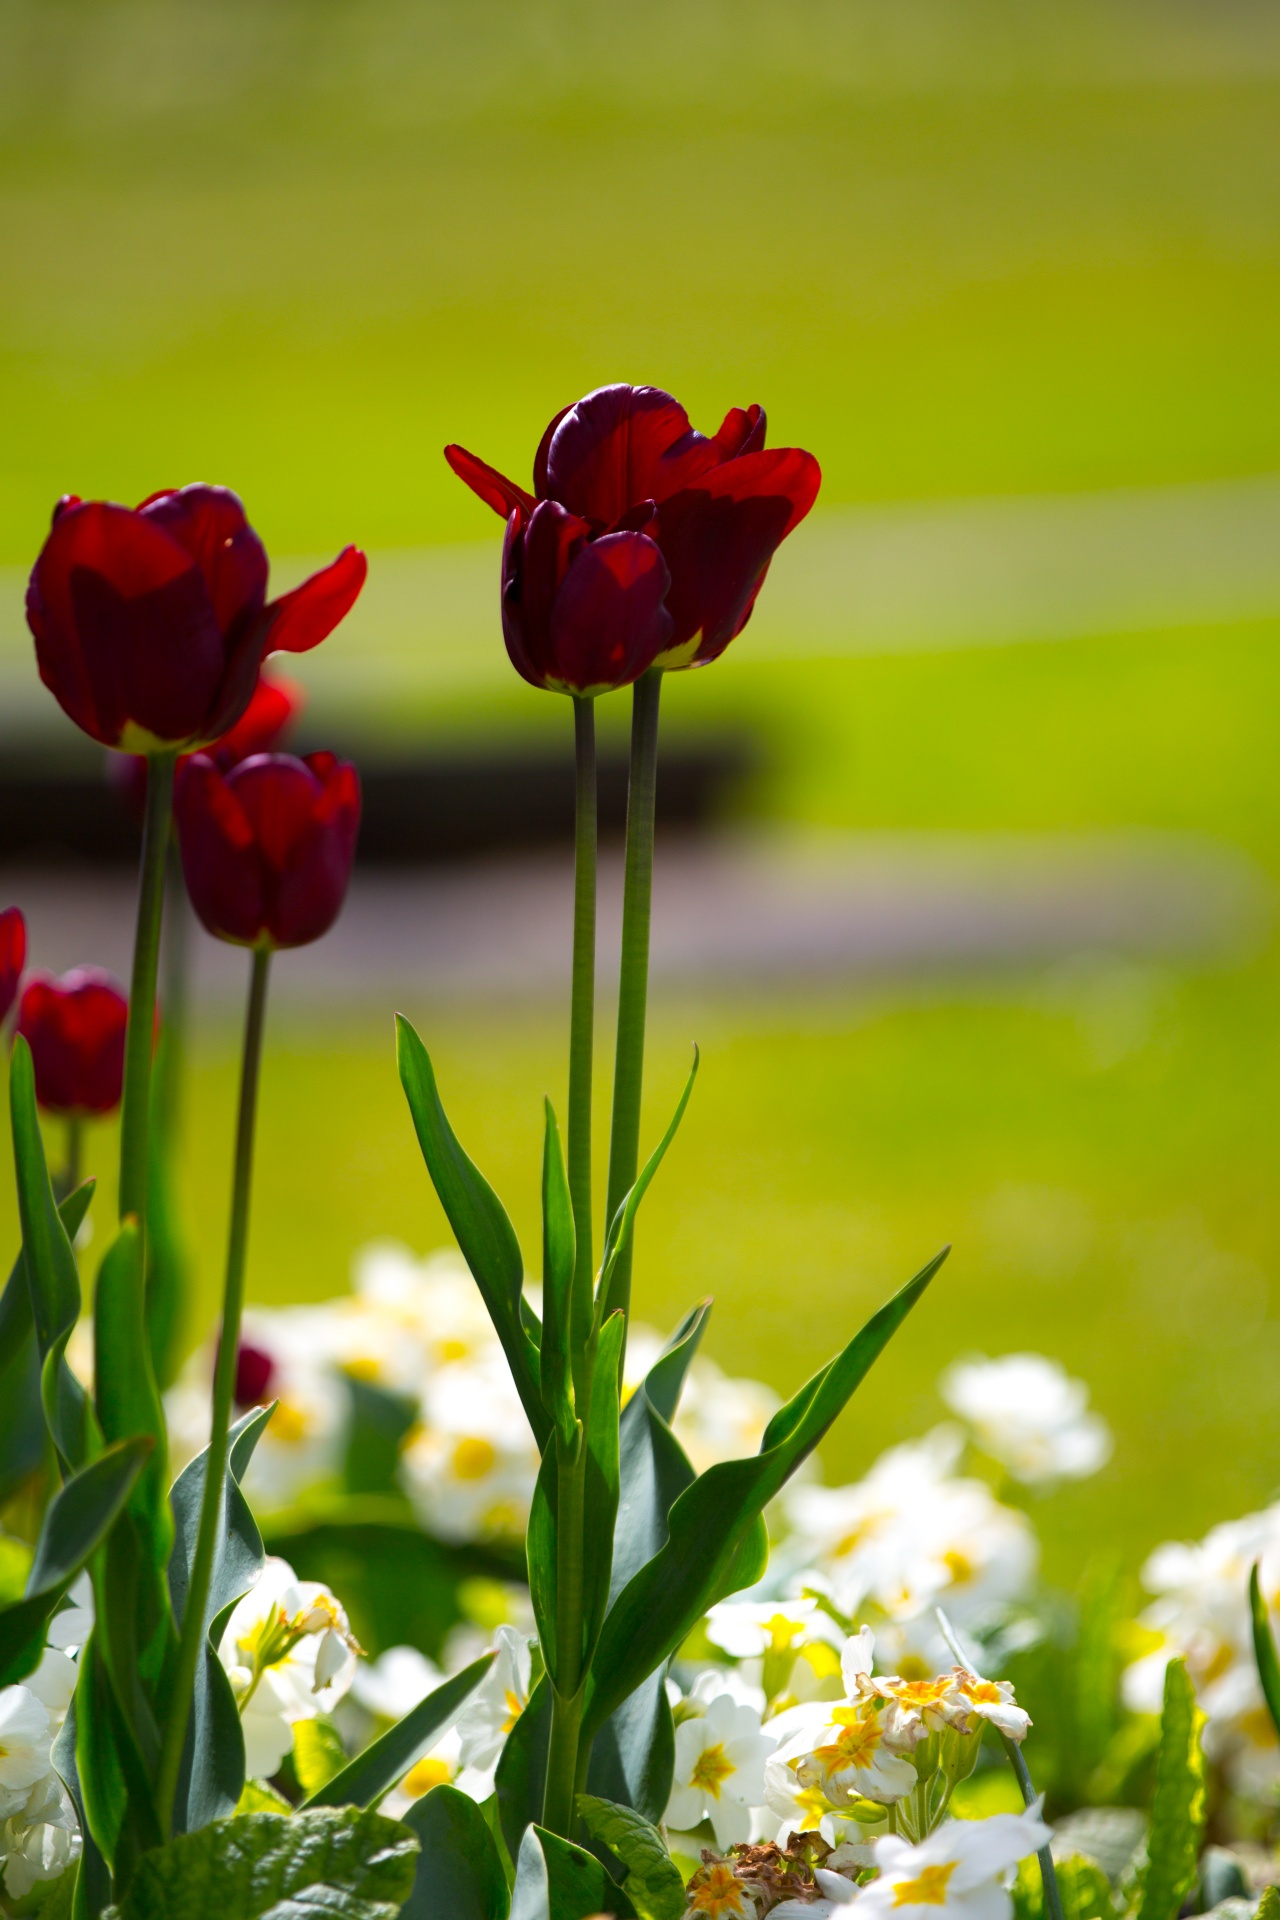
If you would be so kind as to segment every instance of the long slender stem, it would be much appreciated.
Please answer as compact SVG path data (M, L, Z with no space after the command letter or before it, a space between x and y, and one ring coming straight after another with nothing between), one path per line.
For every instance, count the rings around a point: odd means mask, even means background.
M171 826L176 751L148 757L147 792L136 930L126 1036L119 1175L119 1214L137 1216L140 1234L145 1236L153 1035L166 865Z
M597 894L597 772L593 699L574 697L576 783L575 881L567 1145L567 1169L576 1240L573 1298L590 1302L594 1270L592 1223L592 1100Z
M607 1219L611 1222L637 1177L648 983L657 751L661 672L651 669L634 687L613 1105L607 1197ZM619 1307L629 1311L632 1257L629 1247L616 1264L605 1314Z
M543 1824L549 1831L572 1838L583 1702L583 1596L585 1553L584 1523L586 1450L584 1429L579 1423L575 1447L567 1447L557 1440L557 1540L556 1681L552 1693L552 1722L544 1793Z
M80 1115L70 1115L66 1123L66 1155L63 1169L58 1185L60 1198L69 1194L80 1184L82 1160L84 1121Z
M200 1653L206 1630L205 1615L224 1500L224 1488L243 1301L256 1112L270 961L270 949L258 948L253 955L244 1038L222 1321L213 1386L211 1434L208 1448L197 1543L183 1617L170 1715L165 1728L157 1780L157 1804L164 1833L169 1832Z

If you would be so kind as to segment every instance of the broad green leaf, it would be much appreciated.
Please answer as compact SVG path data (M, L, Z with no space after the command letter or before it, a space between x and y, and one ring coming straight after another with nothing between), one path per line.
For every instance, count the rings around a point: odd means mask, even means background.
M674 1723L665 1685L666 1662L627 1696L595 1735L587 1775L589 1793L636 1811L654 1823L661 1820L670 1796L674 1772Z
M1280 1887L1272 1884L1264 1888L1256 1913L1256 1920L1280 1920Z
M597 1291L597 1317L602 1322L613 1310L626 1309L628 1302L622 1296L629 1288L628 1260L638 1209L677 1132L690 1099L699 1066L700 1056L695 1046L692 1067L671 1122L618 1209L608 1229Z
M411 1023L397 1015L397 1056L400 1076L429 1175L504 1348L516 1387L541 1450L552 1425L542 1404L536 1343L525 1326L523 1304L523 1262L515 1232L500 1200L461 1147L445 1115L428 1054Z
M441 1785L428 1792L409 1809L403 1821L421 1842L414 1887L402 1910L401 1920L507 1920L510 1896L498 1849L484 1813L474 1800L449 1785Z
M112 1447L62 1487L47 1508L23 1598L0 1610L0 1686L10 1685L35 1669L42 1654L48 1622L70 1585L115 1523L152 1448L149 1438L141 1436Z
M626 1317L621 1311L611 1314L601 1327L594 1370L591 1405L585 1435L583 1614L583 1666L590 1664L609 1603L613 1545L619 1502L619 1436L621 1376L626 1334Z
M700 1301L689 1311L670 1337L645 1378L644 1390L652 1404L666 1422L670 1423L674 1418L689 1368L695 1357L713 1305L710 1297Z
M401 1447L418 1414L418 1399L348 1375L345 1379L351 1405L344 1466L345 1491L352 1495L385 1493L396 1490Z
M175 1833L191 1830L234 1811L244 1787L244 1746L239 1713L230 1683L216 1650L227 1615L258 1577L265 1558L260 1534L240 1487L255 1446L270 1419L272 1408L258 1408L245 1415L232 1429L216 1550L205 1614L206 1640L202 1665L198 1669L173 1816ZM175 1534L168 1575L173 1612L179 1628L183 1617L196 1543L208 1456L206 1449L187 1465L170 1492Z
M606 1912L621 1920L636 1920L635 1910L624 1889L616 1884L597 1860L582 1849L532 1824L525 1832L519 1848L510 1912L511 1920L583 1920Z
M153 1850L140 1865L120 1905L109 1910L110 1920L268 1920L394 1920L413 1885L417 1842L402 1825L366 1811L343 1809L280 1814L252 1813L217 1822Z
M95 1843L89 1829L76 1761L77 1724L76 1699L74 1694L67 1713L51 1748L52 1765L65 1787L75 1808L82 1838L82 1848L75 1892L74 1920L98 1920L111 1898L110 1872Z
M1273 1725L1280 1737L1280 1663L1270 1626L1267 1609L1260 1590L1260 1563L1255 1562L1250 1572L1249 1595L1254 1652L1261 1688Z
M679 1497L668 1516L669 1538L660 1551L640 1569L611 1606L597 1646L585 1726L589 1738L629 1693L670 1656L710 1605L758 1577L768 1542L763 1537L762 1512L824 1435L941 1265L945 1250L872 1317L841 1354L818 1373L770 1421L757 1456L715 1464Z
M543 1233L543 1322L540 1352L540 1380L543 1405L549 1418L554 1421L564 1446L572 1445L575 1423L571 1389L571 1328L576 1242L571 1200L559 1131L550 1100L545 1101L545 1125L542 1182Z
M562 1452L558 1434L553 1432L546 1441L532 1497L526 1532L526 1559L531 1602L539 1641L547 1671L554 1683L558 1675L557 1595L558 1573L558 1505Z
M680 1920L687 1907L684 1882L656 1827L633 1810L588 1794L577 1798L577 1810L593 1840L606 1847L626 1870L623 1885L641 1920Z
M547 1761L552 1713L552 1688L545 1673L533 1688L528 1703L505 1742L495 1773L495 1794L501 1830L512 1861L518 1857L525 1828L541 1817L544 1800Z
M277 1812L288 1814L292 1812L292 1806L288 1799L271 1785L269 1781L250 1779L246 1783L235 1809L236 1815L254 1812Z
M30 1294L23 1255L20 1249L0 1301L0 1377L33 1326ZM90 1179L83 1182L60 1203L58 1211L67 1235L73 1243L86 1215L97 1184Z
M20 1251L0 1300L0 1506L4 1505L45 1462L48 1436L40 1389L41 1375L26 1267ZM93 1196L94 1182L86 1181L62 1202L58 1211L73 1242Z
M32 1060L26 1040L19 1034L14 1040L10 1066L10 1101L23 1255L42 1370L41 1391L47 1424L65 1471L84 1465L96 1445L87 1395L64 1359L66 1344L79 1318L81 1303L80 1285L73 1249L50 1183L37 1115Z
M322 1716L294 1723L292 1755L297 1781L304 1794L315 1795L347 1765L347 1755L341 1739L332 1722Z
M1205 1761L1200 1736L1206 1718L1196 1703L1194 1688L1182 1659L1173 1659L1166 1668L1160 1742L1148 1833L1148 1861L1142 1872L1136 1920L1174 1920L1195 1880L1205 1813Z
M118 1884L126 1884L141 1854L159 1843L161 1835L154 1804L149 1769L117 1699L98 1642L97 1627L79 1658L79 1674L74 1698L76 1714L75 1761L87 1828Z
M469 1698L490 1667L496 1655L487 1653L426 1697L403 1718L319 1788L303 1803L306 1807L351 1805L367 1808L397 1783L454 1723Z
M108 1662L118 1696L139 1734L161 1677L176 1652L177 1639L166 1575L175 1532L168 1499L167 1428L153 1372L145 1319L145 1286L141 1238L135 1220L126 1220L101 1263L94 1297L95 1407L104 1439L109 1443L144 1434L152 1442L148 1462L132 1488L121 1522L108 1541L101 1581L109 1606L99 1618L100 1650ZM134 1691L140 1696L134 1708L129 1704Z
M1081 1854L1071 1854L1055 1861L1055 1871L1063 1912L1063 1920L1112 1920L1114 1909L1110 1883L1105 1872L1096 1862Z
M622 1412L620 1423L620 1500L614 1534L610 1600L614 1600L638 1570L660 1550L667 1540L667 1515L675 1501L697 1478L669 1424L674 1414L686 1374L709 1315L710 1302L703 1302L687 1316Z

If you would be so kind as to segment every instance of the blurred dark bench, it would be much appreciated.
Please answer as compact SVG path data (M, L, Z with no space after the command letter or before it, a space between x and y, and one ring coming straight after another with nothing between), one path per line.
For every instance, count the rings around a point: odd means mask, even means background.
M364 864L410 864L441 861L499 851L572 843L575 781L571 759L547 750L480 750L400 759L355 753L365 793L359 857ZM0 753L0 858L78 857L100 861L133 860L138 850L138 830L96 762L38 759ZM657 820L666 827L695 828L713 823L732 808L734 793L758 766L758 752L749 738L735 736L701 740L673 740L661 750L657 796ZM606 838L621 835L625 820L627 765L625 752L604 747L599 762L601 832Z

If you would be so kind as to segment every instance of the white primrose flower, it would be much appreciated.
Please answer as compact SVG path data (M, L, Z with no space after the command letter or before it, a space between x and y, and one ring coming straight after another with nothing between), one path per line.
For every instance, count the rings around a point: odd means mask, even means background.
M1011 1920L1014 1903L1001 1878L1020 1861L1047 1844L1051 1836L1036 1807L1021 1814L1001 1814L977 1821L950 1820L914 1846L896 1835L886 1835L873 1843L878 1877L861 1890L858 1897L864 1920L890 1915L900 1920L937 1920L949 1913L965 1920Z
M672 1426L674 1432L699 1475L721 1461L749 1456L759 1451L765 1429L781 1403L779 1396L763 1383L747 1378L730 1378L711 1360L699 1357L692 1364Z
M750 1837L752 1808L764 1799L764 1764L774 1745L771 1736L762 1732L759 1713L722 1693L708 1703L705 1714L681 1721L675 1731L675 1770L672 1790L664 1816L666 1824L682 1831L692 1829L708 1816L721 1849Z
M25 1685L19 1684L0 1689L0 1810L6 1814L16 1812L33 1786L49 1772L52 1732L49 1713L39 1698Z
M218 1653L239 1700L246 1747L246 1766L249 1777L270 1777L292 1745L294 1724L329 1712L347 1692L354 1676L358 1651L344 1611L328 1588L318 1583L299 1581L287 1562L270 1556L256 1585L238 1602L227 1624Z
M94 1598L90 1575L85 1571L74 1581L62 1606L52 1617L46 1635L48 1646L64 1651L77 1651L85 1644L94 1626Z
M16 1899L24 1898L38 1882L57 1879L81 1853L81 1838L74 1808L59 1777L50 1769L30 1790L21 1808L0 1825L0 1857L4 1863L3 1881L7 1892Z
M472 1694L456 1723L460 1741L460 1756L463 1766L478 1776L492 1776L507 1737L527 1705L531 1689L532 1642L512 1626L499 1626L495 1638L497 1657L478 1689ZM478 1792L473 1797L487 1797Z
M1090 1476L1106 1464L1112 1450L1111 1434L1103 1418L1088 1410L1089 1389L1083 1382L1072 1379L1058 1363L1036 1353L1014 1353L992 1360L979 1357L955 1364L944 1375L939 1387L945 1403L971 1427L978 1445L1019 1481L1034 1486Z
M441 1684L444 1677L437 1666L414 1646L398 1645L388 1649L374 1661L359 1661L351 1682L351 1697L374 1716L394 1722L402 1718Z
M816 1640L839 1649L846 1638L838 1623L812 1597L764 1602L729 1600L713 1605L706 1617L706 1637L725 1652L738 1659L775 1654L789 1654Z
M488 1538L517 1537L526 1525L540 1459L505 1359L497 1352L482 1361L460 1361L441 1368L425 1385L422 1422L407 1444L401 1459L401 1480L423 1524L441 1539L460 1542Z

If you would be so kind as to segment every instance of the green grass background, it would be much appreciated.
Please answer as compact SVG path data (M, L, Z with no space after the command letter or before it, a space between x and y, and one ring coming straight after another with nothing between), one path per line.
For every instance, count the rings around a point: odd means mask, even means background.
M60 491L132 497L197 475L234 482L276 554L495 537L495 524L446 473L438 448L455 436L519 472L550 412L603 378L653 379L677 391L703 425L758 397L774 433L820 454L827 503L1102 488L1242 476L1279 466L1280 28L1263 6L975 0L656 0L649 6L207 1L10 0L0 11L0 564L29 561ZM937 1415L936 1372L957 1351L1039 1346L1085 1374L1119 1437L1113 1466L1044 1510L1052 1566L1062 1573L1101 1535L1130 1555L1268 1497L1280 1479L1274 1291L1279 977L1270 950L1231 967L1085 966L817 993L662 1000L655 1012L648 1129L661 1124L696 1034L706 1065L683 1136L646 1209L638 1281L641 1311L663 1323L705 1291L720 1298L710 1348L725 1365L791 1386L945 1239L954 1259L827 1449L841 1475ZM1176 827L1227 840L1278 872L1276 627L1257 624L808 664L752 661L749 633L721 665L669 688L673 724L747 723L769 750L752 810L809 826L991 830ZM352 1248L380 1232L426 1247L444 1238L394 1080L388 1009L367 1008L340 1025L277 1020L269 1051L250 1284L258 1298L301 1298L341 1288ZM455 1121L535 1246L538 1096L562 1086L560 1008L462 1009L424 1002L412 1010L435 1048ZM185 1178L207 1312L225 1217L235 1036L208 1026L194 1060ZM547 725L552 704L516 691L492 707L442 706L436 726Z

